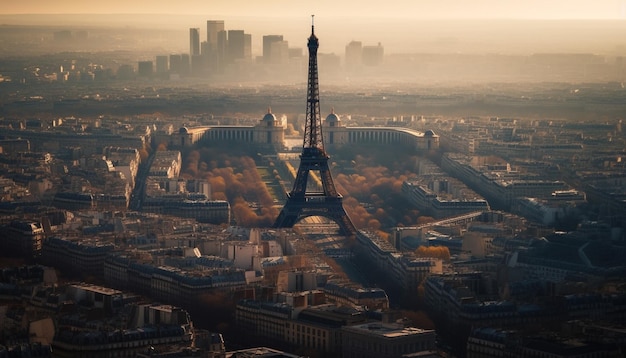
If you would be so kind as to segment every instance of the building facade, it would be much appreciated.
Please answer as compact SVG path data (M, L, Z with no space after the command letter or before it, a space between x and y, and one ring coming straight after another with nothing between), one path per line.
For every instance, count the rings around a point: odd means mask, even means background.
M342 327L342 357L349 358L383 358L400 357L420 352L431 352L436 350L436 335L434 330L428 330L411 327L406 327L397 323L388 323L374 322Z
M0 246L3 248L4 252L11 256L25 257L31 259L35 259L41 257L43 242L45 237L45 233L43 227L40 222L30 221L25 221L13 220L1 230L0 238L1 242Z
M200 55L200 32L199 28L190 28L189 31L190 46L190 50L189 53L191 57Z
M168 136L168 147L188 147L200 141L204 141L208 143L226 141L253 144L281 150L285 148L285 132L287 125L287 120L285 116L278 117L272 113L270 108L256 126L231 126L221 125L196 127L190 128L184 127ZM371 144L394 145L422 152L439 149L439 136L430 130L422 132L400 127L348 127L342 124L339 116L332 111L322 123L325 147L342 146L357 144Z

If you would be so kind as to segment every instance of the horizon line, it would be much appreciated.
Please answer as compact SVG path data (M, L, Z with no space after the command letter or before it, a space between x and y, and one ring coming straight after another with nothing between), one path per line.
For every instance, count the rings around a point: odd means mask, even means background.
M428 20L504 20L508 21L515 20L573 20L579 21L583 20L617 20L626 22L626 18L622 15L617 15L614 17L591 17L587 18L573 17L519 17L515 16L507 17L494 16L488 17L481 17L477 16L463 17L427 16L391 15L370 16L356 17L353 16L332 14L319 16L323 18L340 18L363 19L396 19L398 18ZM233 14L232 15L216 14L209 14L177 13L169 13L161 12L153 13L147 12L143 13L137 12L118 12L96 13L85 12L67 13L43 13L0 13L0 16L70 16L90 15L95 16L130 15L136 15L183 16L192 16L196 17L203 16L210 16L211 18L220 17L231 17L254 18L262 19L265 18L297 18L297 16L291 15L278 16L276 15L265 15L261 16L257 15Z

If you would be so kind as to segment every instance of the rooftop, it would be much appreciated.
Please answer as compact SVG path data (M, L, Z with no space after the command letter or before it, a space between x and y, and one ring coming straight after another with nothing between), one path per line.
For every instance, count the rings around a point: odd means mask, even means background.
M375 322L373 323L367 323L345 327L344 329L358 333L381 336L392 339L395 338L427 334L434 334L435 330L430 330L411 327L406 327L400 324L392 323L385 323Z

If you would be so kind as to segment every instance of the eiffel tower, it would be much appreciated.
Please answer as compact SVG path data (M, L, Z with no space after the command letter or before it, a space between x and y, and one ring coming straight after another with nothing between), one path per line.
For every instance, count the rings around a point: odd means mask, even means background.
M331 219L339 225L341 234L348 236L356 235L357 231L342 205L342 196L336 191L328 164L329 157L324 149L320 111L317 59L317 52L319 45L318 39L314 33L314 23L312 23L312 33L308 39L309 59L309 64L307 94L307 106L303 148L300 157L300 163L292 190L287 195L287 199L273 227L278 228L292 227L300 220L309 216L321 216ZM317 185L318 189L309 191L308 186L313 186L311 174L317 173L321 185Z

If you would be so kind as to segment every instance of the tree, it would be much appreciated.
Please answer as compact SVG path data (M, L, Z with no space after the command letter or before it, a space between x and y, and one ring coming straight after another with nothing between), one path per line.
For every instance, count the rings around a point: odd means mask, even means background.
M417 257L422 257L437 258L447 262L450 261L450 253L448 248L444 246L420 246L416 249L415 253Z
M420 311L404 310L400 313L411 322L409 323L414 327L422 329L436 329L434 324L426 312L419 310Z
M165 142L160 142L157 146L157 151L166 151L167 149L167 143Z
M265 227L270 226L278 215L278 210L274 205L273 199L267 187L263 181L257 169L255 161L251 157L243 155L237 156L217 151L215 148L203 148L190 151L185 157L183 164L184 169L183 173L185 177L206 179L210 183L212 192L212 199L219 200L226 200L230 202L234 218L239 225L251 227ZM257 203L260 205L252 205L248 203Z

